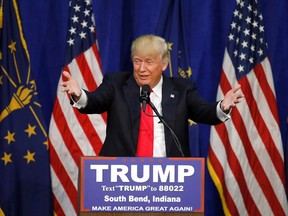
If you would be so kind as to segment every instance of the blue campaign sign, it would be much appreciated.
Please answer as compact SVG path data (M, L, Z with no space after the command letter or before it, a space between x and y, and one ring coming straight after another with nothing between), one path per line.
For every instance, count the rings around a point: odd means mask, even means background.
M80 212L111 212L184 212L204 212L204 158L153 158L121 157L81 157L81 163L80 190Z

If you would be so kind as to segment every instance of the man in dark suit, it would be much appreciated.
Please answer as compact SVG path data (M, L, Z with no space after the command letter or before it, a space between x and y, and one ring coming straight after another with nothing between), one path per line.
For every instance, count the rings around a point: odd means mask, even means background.
M68 80L61 84L62 90L69 93L72 97L72 103L81 113L90 114L107 112L108 117L107 124L106 138L100 153L103 156L137 156L137 150L141 109L139 97L143 85L149 85L152 90L150 97L151 101L170 127L174 132L180 143L180 147L176 145L170 131L154 116L154 143L152 156L157 157L173 157L190 156L188 125L188 118L196 122L214 125L220 123L229 119L229 114L231 110L240 100L244 95L236 92L240 89L239 85L229 91L220 102L211 103L201 98L197 91L195 83L191 80L178 77L167 78L162 72L167 68L169 62L168 55L168 48L164 39L154 35L145 35L138 38L132 43L131 50L131 56L133 63L133 73L118 73L105 75L102 83L94 92L89 92L80 88L78 83L69 73L64 71L63 74Z

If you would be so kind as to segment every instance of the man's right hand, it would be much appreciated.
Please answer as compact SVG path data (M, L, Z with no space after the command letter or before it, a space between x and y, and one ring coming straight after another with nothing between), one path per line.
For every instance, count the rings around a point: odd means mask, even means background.
M63 82L62 83L61 81L60 86L62 86L62 92L66 92L72 96L75 102L77 102L78 101L80 97L82 92L77 81L71 76L69 72L65 71L63 71L62 75L68 80Z

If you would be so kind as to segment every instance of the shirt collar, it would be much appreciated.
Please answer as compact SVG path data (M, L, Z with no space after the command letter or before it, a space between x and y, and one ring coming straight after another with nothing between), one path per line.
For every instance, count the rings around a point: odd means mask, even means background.
M162 95L162 87L163 81L163 77L162 75L157 85L152 89L154 94L159 97L160 96Z

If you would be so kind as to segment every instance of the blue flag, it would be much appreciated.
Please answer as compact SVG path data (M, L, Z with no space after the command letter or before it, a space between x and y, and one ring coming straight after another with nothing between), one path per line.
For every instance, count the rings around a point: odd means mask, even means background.
M156 30L156 34L162 37L167 41L169 50L169 60L170 60L168 69L165 72L166 75L172 77L176 77L180 76L187 79L191 78L192 74L192 70L189 63L189 53L187 49L188 46L185 31L185 26L188 25L184 23L188 20L184 20L184 6L181 1L167 0L163 2L161 14ZM196 157L200 157L199 138L199 132L198 125L190 119L189 121L189 133L190 151L192 156Z
M0 182L0 215L18 216L19 215L35 215L39 216L52 215L50 173L47 132L43 119L41 105L38 100L37 87L36 83L31 73L29 54L24 36L16 0L2 1L1 10L3 13L0 18L0 97Z

